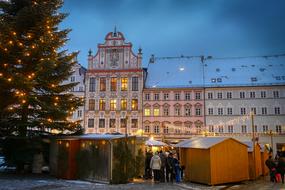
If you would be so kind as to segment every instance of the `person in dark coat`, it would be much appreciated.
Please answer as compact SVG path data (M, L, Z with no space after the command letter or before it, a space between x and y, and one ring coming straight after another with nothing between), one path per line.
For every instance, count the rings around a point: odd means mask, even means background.
M146 153L145 164L145 179L151 179L152 177L152 171L150 167L150 165L151 159L153 155L151 151L149 151Z
M265 163L269 170L270 174L270 181L275 182L276 182L275 173L276 175L276 165L273 159L272 158L271 154L269 157L265 162Z
M166 160L166 181L168 182L172 182L173 184L174 176L174 163L173 154L171 153L170 152Z
M284 180L285 168L285 152L282 152L282 153L278 160L277 171L281 176L282 183L284 184Z
M178 159L178 155L177 157L176 153L173 160L174 164L174 169L176 182L181 182L181 170L180 163Z
M160 182L165 182L165 174L166 160L167 158L164 152L160 151L159 156L161 160L161 164L160 177Z

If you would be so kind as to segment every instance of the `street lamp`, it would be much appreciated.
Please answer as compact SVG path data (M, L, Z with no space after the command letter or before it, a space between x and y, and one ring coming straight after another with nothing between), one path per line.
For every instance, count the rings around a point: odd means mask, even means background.
M255 139L256 141L255 136L254 121L254 114L251 110L250 114L251 120L252 132L252 136L253 152L253 162L254 180L256 176L256 163L255 148Z

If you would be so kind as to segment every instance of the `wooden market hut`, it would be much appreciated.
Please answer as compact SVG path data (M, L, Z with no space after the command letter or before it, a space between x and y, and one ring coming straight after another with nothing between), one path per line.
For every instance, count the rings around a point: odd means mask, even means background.
M255 143L255 152L253 152L253 142L251 141L246 141L242 142L245 143L248 147L248 156L249 166L248 170L249 174L249 178L250 180L254 180L261 176L262 174L261 154L261 146L257 143Z
M262 144L260 144L261 148L261 163L262 171L262 175L265 176L269 174L269 170L265 163L265 162L269 157L270 153L268 152L270 152L266 145Z
M96 181L110 183L120 182L122 175L122 165L121 163L127 153L129 155L130 163L126 164L126 167L133 167L128 169L136 170L133 175L143 175L144 161L143 159L145 146L144 143L144 138L140 137L132 136L119 135L103 134L87 134L82 136L64 137L55 139L51 146L51 152L50 156L51 164L51 173L59 178L70 179L81 179L91 181ZM124 147L128 146L128 151L126 154ZM139 163L140 166L134 165ZM139 162L140 157L141 157L141 161Z
M232 138L224 137L198 137L186 141L176 145L180 150L180 155L181 161L185 167L185 179L189 181L207 184L212 185L228 183L241 181L248 180L248 166L247 145L244 144Z

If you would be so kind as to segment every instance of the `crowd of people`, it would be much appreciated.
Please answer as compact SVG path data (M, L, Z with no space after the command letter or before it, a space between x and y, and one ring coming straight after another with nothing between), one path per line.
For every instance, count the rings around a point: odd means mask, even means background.
M268 158L265 163L269 170L270 175L270 179L271 181L276 183L282 181L283 185L284 183L285 165L285 152L280 152L282 153L277 154L274 160L270 154L269 158Z
M183 177L183 171L184 167L180 165L179 159L177 153L158 151L153 154L150 150L146 153L145 168L145 179L152 179L152 174L153 172L153 176L154 182L174 182L174 180L177 182L181 182Z

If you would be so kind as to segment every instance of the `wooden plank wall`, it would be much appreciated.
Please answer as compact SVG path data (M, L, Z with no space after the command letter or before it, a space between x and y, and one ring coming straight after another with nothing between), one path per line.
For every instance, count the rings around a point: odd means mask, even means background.
M211 165L211 185L227 183L248 180L249 176L248 175L248 158L247 147L231 139L229 139L212 147L210 151Z

